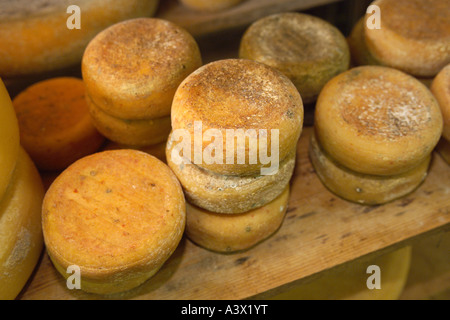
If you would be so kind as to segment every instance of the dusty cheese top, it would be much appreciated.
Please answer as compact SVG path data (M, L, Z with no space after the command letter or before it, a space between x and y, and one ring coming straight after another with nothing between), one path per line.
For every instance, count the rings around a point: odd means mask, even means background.
M393 140L418 133L429 125L433 116L433 111L431 97L425 92L425 88L415 80L402 73L384 68L375 68L370 71L357 68L347 73L343 78L342 85L339 89L340 93L336 98L336 105L339 113L345 123L357 130L360 135L372 136L388 140Z

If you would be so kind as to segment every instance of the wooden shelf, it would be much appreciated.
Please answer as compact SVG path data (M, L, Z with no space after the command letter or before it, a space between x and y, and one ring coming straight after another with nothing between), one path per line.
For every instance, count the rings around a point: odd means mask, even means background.
M436 234L450 231L450 168L439 155L434 155L427 179L415 192L404 198L382 206L371 207L350 203L335 196L324 187L316 175L308 157L307 150L312 128L306 127L303 132L298 145L297 165L291 182L292 188L288 211L282 226L274 235L254 248L244 252L226 255L211 252L197 246L184 238L179 247L159 272L150 280L138 288L127 293L112 298L142 299L247 299L275 289L369 254L386 252L413 242L430 233ZM21 295L20 299L106 299L103 297L85 293L79 290L73 291L66 289L64 278L56 272L45 253L31 281Z
M242 27L258 19L267 15L284 11L303 10L343 0L245 0L240 4L227 10L215 13L203 12L199 12L185 7L176 0L162 0L157 16L172 21L183 27L196 37L207 35L228 29Z

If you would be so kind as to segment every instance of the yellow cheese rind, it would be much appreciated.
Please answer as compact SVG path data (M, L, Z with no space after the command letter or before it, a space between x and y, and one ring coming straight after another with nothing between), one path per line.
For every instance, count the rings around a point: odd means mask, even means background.
M293 284L289 289L270 298L270 300L398 300L405 286L409 273L411 261L412 250L411 246L407 246L388 253L382 254L376 257L363 258L357 261L353 261L341 266L328 270L307 282L297 285ZM380 269L380 289L369 289L367 286L367 281L371 274L367 272L367 268L372 265L377 265Z
M175 163L172 158L172 154L175 144L170 134L166 149L166 157L168 164L180 181L187 199L192 204L208 211L225 214L238 214L252 210L263 206L270 202L279 196L289 183L295 167L296 155L295 149L280 163L276 174L268 175L236 176L218 174L202 168L194 164L184 157L183 162L179 164Z
M10 97L1 79L0 80L0 119L1 123L0 128L0 198L1 200L12 176L19 152L20 146L20 136L18 122Z
M314 135L312 135L309 147L309 155L312 163L319 178L326 187L335 194L344 199L352 202L369 205L378 205L386 203L405 196L413 191L423 182L427 175L431 156L429 156L415 168L408 172L399 175L391 176L380 176L361 174L348 169L337 163L326 154L317 141Z
M323 86L333 77L349 68L350 60L350 53L345 37L338 29L326 21L311 15L300 13L289 12L270 15L255 22L247 29L241 40L239 51L239 58L249 59L264 63L279 70L291 80L300 92L303 102L308 103L314 102Z
M278 230L282 223L287 209L290 189L288 185L280 195L271 202L262 207L243 213L235 215L221 214L212 212L199 208L187 203L187 212L186 233L190 240L202 247L212 251L224 253L231 253L244 250L247 250L263 241L272 235Z
M151 16L156 12L159 0L101 0L97 1L89 0L75 0L68 3L57 0L51 1L21 1L11 0L4 2L4 17L0 9L0 41L2 45L0 49L0 76L11 78L24 77L65 68L80 63L84 50L88 43L98 32L111 25L122 20L145 16ZM66 12L69 5L79 5L81 13L81 29L69 29L66 24L71 14Z
M121 119L113 116L105 112L100 108L88 97L86 99L88 103L89 111L94 125L101 134L110 140L120 144L138 147L147 146L161 143L166 140L171 130L171 118L168 116L156 119L129 120Z
M148 154L136 150L125 149L100 152L81 159L70 166L52 183L45 196L42 207L43 231L47 251L56 268L64 277L68 277L67 268L73 265L80 266L81 290L101 294L111 294L126 291L143 282L156 273L175 250L183 234L185 223L185 202L182 188L172 171L163 162Z
M41 254L43 246L43 239L41 225L41 208L44 191L42 181L34 164L25 151L21 148L17 164L10 186L0 203L0 300L7 299L15 299L27 282L37 263Z
M371 53L385 65L398 69L418 77L433 77L446 65L450 62L450 22L448 18L450 14L450 7L446 1L436 0L377 0L372 3L378 6L380 11L380 28L369 28L370 24L364 24L364 31L367 45ZM372 17L373 13L366 13L366 19Z
M379 66L361 66L349 70L330 80L321 92L316 105L314 126L317 139L325 151L340 164L356 172L372 175L397 175L411 170L428 157L438 142L442 133L443 121L438 103L428 88L415 78L396 69Z

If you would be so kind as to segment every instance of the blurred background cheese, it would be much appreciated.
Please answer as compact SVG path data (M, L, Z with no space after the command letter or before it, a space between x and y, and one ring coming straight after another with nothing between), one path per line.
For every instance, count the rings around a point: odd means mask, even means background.
M13 103L18 119L22 145L33 160L40 171L57 171L62 170L77 160L98 150L103 143L105 139L96 129L92 122L86 101L84 82L80 79L72 77L59 77L38 82L24 90L13 99Z
M353 39L350 43L353 53L357 54L356 61L362 62L377 63L400 70L420 78L432 78L446 65L450 62L450 19L450 7L447 1L437 0L378 0L371 3L380 7L380 29L368 27L366 20L371 17L373 13L368 13L355 27ZM352 41L358 38L361 40Z
M239 51L240 58L249 59L264 63L281 71L292 81L299 91L304 103L310 103L314 102L323 86L333 77L349 68L350 56L348 45L344 36L339 29L322 19L308 14L290 12L271 15L254 22L246 31L241 40Z
M32 273L38 261L42 251L43 245L43 239L41 225L41 209L44 192L42 181L36 168L24 149L21 147L16 168L12 179L6 192L0 201L0 300L5 299L15 299L25 285Z
M11 178L13 171L15 167L20 147L20 138L18 122L10 97L1 79L0 80L0 122L1 120L0 129L0 199L2 198Z
M62 75L69 70L79 73L79 67L84 50L90 40L100 31L113 24L126 19L152 16L156 11L159 1L155 0L31 0L2 0L0 4L0 41L2 45L0 49L0 77L7 79L8 87L15 90L38 80L52 76ZM67 21L71 14L66 12L70 4L79 6L81 13L81 29L67 29Z
M402 292L406 283L410 270L412 250L411 246L406 246L399 249L373 257L374 256L365 257L325 271L311 279L306 279L300 284L292 284L284 291L271 297L270 300L397 300ZM380 289L369 289L367 286L367 280L372 274L367 272L367 268L372 265L377 265L380 269Z

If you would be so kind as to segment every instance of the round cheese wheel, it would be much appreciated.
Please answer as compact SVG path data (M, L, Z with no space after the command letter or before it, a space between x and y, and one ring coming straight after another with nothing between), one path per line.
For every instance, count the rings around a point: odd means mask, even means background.
M260 154L271 154L274 158L278 152L279 163L295 148L302 130L304 113L302 100L297 90L290 80L279 71L262 63L244 59L227 59L211 62L196 70L185 79L176 92L172 107L172 129L188 136L191 140L191 161L201 167L219 174L232 175L250 175L259 174L265 165ZM215 137L214 160L203 156L210 146L211 140L208 135ZM245 134L250 139L245 139Z
M380 28L373 28L371 24L364 24L366 42L369 49L375 57L386 65L419 77L431 77L435 75L446 65L450 62L450 7L446 1L438 0L378 0L371 3L378 6L380 10ZM366 19L372 19L372 13L366 13Z
M0 200L1 200L7 187L9 184L15 167L19 152L20 146L20 138L18 122L10 97L1 79L0 80L0 118L1 122L0 129Z
M383 65L383 63L376 58L370 51L367 45L364 30L364 25L366 21L364 17L359 19L352 29L347 39L348 44L350 49L351 59L353 66L374 65Z
M48 72L79 64L87 44L98 32L111 25L122 20L153 15L159 2L158 0L75 0L71 1L51 0L5 0L0 2L0 41L2 45L0 49L0 76L8 78L21 77ZM80 29L69 29L67 25L71 26L75 11L68 10L70 5L77 5L80 9Z
M58 171L63 169L80 158L97 151L103 143L105 139L96 129L91 120L85 96L85 87L81 79L69 77L60 77L39 82L29 87L14 98L13 103L19 123L21 143L40 170Z
M41 225L41 208L44 192L42 181L36 168L24 149L20 148L17 165L12 178L9 187L0 202L0 300L6 300L15 299L23 288L30 277L41 255L43 247L43 239Z
M264 63L281 71L293 82L299 91L304 103L314 102L323 86L333 77L349 68L350 56L348 45L344 36L338 29L326 21L312 15L290 12L276 14L257 20L248 28L242 38L239 51L240 58L249 59Z
M189 8L200 11L206 11L215 12L224 10L232 7L244 1L245 0L180 0L181 3Z
M408 195L412 192L423 182L427 175L431 157L431 154L415 168L405 173L391 176L382 176L362 174L350 170L340 165L328 156L323 150L313 135L310 142L309 149L310 158L316 173L324 185L333 193L346 200L357 203L368 205L380 205Z
M69 266L74 265L80 267L81 290L101 294L110 294L126 291L139 285L155 274L175 250L183 234L185 225L185 202L182 189L174 174L164 163L152 156L136 150L114 150L97 153L79 160L67 168L51 185L44 198L42 215L44 239L48 253L56 268L63 276L68 277L66 271Z
M105 112L94 103L92 101L88 96L87 101L92 121L99 132L110 140L120 144L138 147L158 144L166 140L171 129L171 120L169 116L153 119L131 120L127 120L115 117Z
M202 64L200 52L195 40L187 31L171 22L156 18L139 18L120 22L100 32L89 44L84 53L82 63L82 73L86 86L88 94L95 104L109 114L115 117L130 120L153 119L170 115L171 103L176 89L183 79Z
M227 214L233 214L242 213L265 205L280 195L289 183L293 173L295 164L296 154L295 150L291 152L284 161L280 163L276 173L269 175L239 176L223 175L214 173L191 163L188 159L181 157L181 161L175 162L173 158L174 147L176 143L172 140L172 136L169 136L167 147L166 158L169 166L178 178L184 190L187 200L192 204L212 212Z
M447 66L443 68L433 80L430 89L436 98L439 104L443 117L444 124L443 133L443 137L448 141L450 141L450 63Z
M378 66L364 66L354 68L335 77L325 86L318 99L315 112L315 130L317 139L327 154L343 166L353 171L373 175L395 175L404 173L411 170L428 157L438 142L442 132L443 123L442 116L435 98L427 88L415 78L395 69Z
M289 200L289 184L280 195L271 202L262 207L243 213L235 215L220 214L201 209L188 203L187 204L186 234L189 239L198 245L209 250L222 253L233 253L238 251L247 250L253 247L268 238L276 232L282 224L285 215Z
M309 280L299 284L293 284L289 289L270 298L270 300L395 300L399 299L407 281L410 269L412 253L412 247L406 245L405 247L373 257L373 255L353 261L326 271ZM371 274L367 273L368 267L373 265L379 267L381 272L380 281L380 289L368 289L367 282Z

